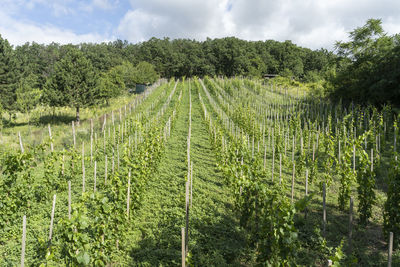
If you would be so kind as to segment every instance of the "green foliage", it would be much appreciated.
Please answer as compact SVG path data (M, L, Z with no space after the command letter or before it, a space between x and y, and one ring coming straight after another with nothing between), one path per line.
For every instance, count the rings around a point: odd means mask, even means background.
M155 82L158 78L158 74L155 70L153 65L147 62L142 61L134 68L131 75L133 76L132 80L137 84L151 84Z
M17 81L19 73L17 63L14 57L14 53L12 48L8 41L0 36L0 103L4 109L5 109L9 112L14 112L17 108L16 101L17 97L16 95Z
M337 42L336 47L338 51L338 55L342 57L341 66L333 82L335 89L331 95L336 98L342 98L349 101L382 105L388 103L400 104L400 100L399 89L397 81L399 76L398 68L399 64L399 43L398 36L388 36L384 31L382 27L382 21L378 19L369 19L364 26L354 29L349 36L351 40L348 42Z
M31 185L32 185L34 178L32 174L32 167L34 167L34 153L30 152L9 152L4 157L2 164L2 174L0 182L0 195L3 196L0 200L1 216L0 226L4 227L14 221L22 215L20 214L26 214L32 203L34 194L34 190Z
M335 250L334 256L333 254L330 258L331 262L332 260L332 265L330 266L339 267L344 266L340 263L345 257L345 255L343 251L344 240L342 240L340 244Z
M99 79L98 81L97 90L99 95L98 96L99 98L107 101L107 104L110 98L115 97L121 94L125 91L124 72L124 70L119 66L118 66L111 69L107 72L101 74Z
M398 155L397 152L392 160L388 178L387 181L388 184L387 199L385 203L383 215L384 215L384 233L387 241L389 238L389 233L393 231L394 237L394 248L398 247L400 243L400 211L400 189L399 191L400 183L400 170L398 160Z
M27 113L36 107L40 102L41 97L42 93L41 89L39 87L37 80L38 78L34 74L30 74L26 77L21 78L18 84L16 91L18 109L23 112Z
M357 177L358 187L357 186L359 201L359 211L360 223L365 225L368 221L372 214L372 206L375 202L375 173L371 169L371 160L368 155L366 151L359 146L359 165L357 173Z
M97 101L98 97L98 93L95 89L96 75L90 61L86 59L83 53L74 47L68 47L64 56L55 66L54 72L47 81L44 92L46 102L52 106L69 106L77 109L77 121L79 121L79 108L94 105Z
M118 249L116 246L118 238L123 238L122 234L127 220L120 218L121 212L116 212L115 208L119 206L118 203L112 202L105 196L99 193L82 194L81 200L77 203L73 205L71 219L68 218L61 220L59 229L60 233L62 246L61 251L61 256L64 260L66 264L78 265L83 266L89 265L104 266L112 260L113 253Z

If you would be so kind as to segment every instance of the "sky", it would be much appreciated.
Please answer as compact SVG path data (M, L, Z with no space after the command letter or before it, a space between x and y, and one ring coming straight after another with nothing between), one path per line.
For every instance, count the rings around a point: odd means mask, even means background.
M62 44L88 42L106 42L120 39L135 43L146 41L152 37L187 38L201 41L207 38L218 38L233 36L247 40L266 40L271 39L279 41L291 40L295 44L313 49L325 48L331 50L336 40L347 40L349 32L355 28L364 25L368 18L382 18L383 29L390 35L400 33L400 0L394 0L129 0L0 0L0 35L15 46L29 42L46 43L56 42Z

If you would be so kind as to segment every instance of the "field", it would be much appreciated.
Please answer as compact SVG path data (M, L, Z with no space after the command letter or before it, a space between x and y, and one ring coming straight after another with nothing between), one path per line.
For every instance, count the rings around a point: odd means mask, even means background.
M182 264L182 253L187 266L235 266L276 265L326 266L329 260L338 266L387 266L389 231L394 232L397 245L396 211L392 212L389 205L398 205L398 193L395 185L400 173L397 162L398 140L398 121L389 106L382 109L320 102L308 97L306 91L278 86L272 82L238 78L171 79L151 88L144 93L115 104L116 109L85 114L83 123L72 127L69 120L48 126L12 127L3 130L1 147L0 216L0 266L16 266L23 260L29 266L48 265L91 266L176 266ZM393 251L392 266L400 265L400 255Z

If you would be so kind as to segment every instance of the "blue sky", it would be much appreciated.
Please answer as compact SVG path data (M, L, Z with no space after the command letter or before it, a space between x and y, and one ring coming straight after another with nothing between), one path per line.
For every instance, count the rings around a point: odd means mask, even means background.
M48 43L52 42L65 43L94 42L112 41L118 39L127 40L134 43L147 40L152 37L188 38L202 40L208 37L213 38L233 36L248 40L260 40L273 39L281 41L290 40L299 45L312 48L331 48L336 40L345 40L351 30L364 24L368 18L381 18L385 30L390 34L400 33L400 1L390 0L275 0L113 0L0 0L0 34L14 45L18 45L28 42Z

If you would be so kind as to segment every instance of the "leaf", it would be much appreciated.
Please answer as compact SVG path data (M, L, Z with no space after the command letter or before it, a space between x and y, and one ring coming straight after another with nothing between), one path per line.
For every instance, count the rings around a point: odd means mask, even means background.
M85 264L83 265L88 265L90 262L90 258L89 254L85 251L84 252L80 252L77 257L77 259L78 263Z

